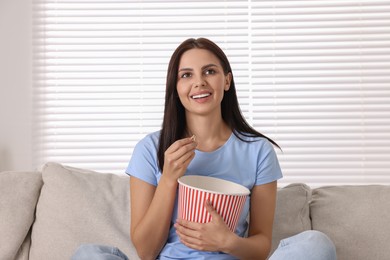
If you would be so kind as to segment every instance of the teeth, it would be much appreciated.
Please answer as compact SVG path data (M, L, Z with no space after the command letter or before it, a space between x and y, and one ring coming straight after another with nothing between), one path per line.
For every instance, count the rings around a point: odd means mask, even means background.
M208 93L204 93L206 94L201 94L192 96L193 99L203 98L208 96L211 94Z

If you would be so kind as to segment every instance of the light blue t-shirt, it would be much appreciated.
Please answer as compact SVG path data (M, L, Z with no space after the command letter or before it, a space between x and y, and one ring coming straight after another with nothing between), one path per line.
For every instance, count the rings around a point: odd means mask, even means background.
M258 137L247 137L240 135L241 138L251 142L245 142L239 139L233 132L230 137L224 145L212 152L203 152L195 149L195 156L187 168L186 175L199 175L215 177L231 181L242 185L246 187L251 191L254 186L272 182L281 178L282 174L273 146L267 139ZM161 176L161 172L158 167L157 153L160 130L146 136L135 147L133 154L125 173L131 176L136 177L150 184L157 186ZM223 253L198 251L187 247L181 243L176 233L173 225L177 218L177 195L174 208L168 240L162 251L161 251L158 259L237 259L232 256ZM249 213L250 195L246 202L235 231L239 236L243 237L248 226L247 219Z

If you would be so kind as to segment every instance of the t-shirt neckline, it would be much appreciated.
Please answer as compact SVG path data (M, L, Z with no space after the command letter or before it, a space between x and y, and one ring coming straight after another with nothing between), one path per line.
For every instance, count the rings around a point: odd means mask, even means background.
M233 130L230 136L225 143L213 151L208 152L202 151L201 151L197 149L194 151L198 154L205 154L209 155L212 154L217 153L222 150L229 145L232 141L234 136L234 133Z

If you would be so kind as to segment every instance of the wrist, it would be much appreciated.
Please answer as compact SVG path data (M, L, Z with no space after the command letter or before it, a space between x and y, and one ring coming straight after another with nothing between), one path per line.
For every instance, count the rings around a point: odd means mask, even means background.
M240 237L233 232L230 232L229 235L225 236L225 238L222 244L222 247L220 251L225 252L223 253L231 254L236 251L236 248L241 237Z
M178 183L177 179L171 178L167 175L166 174L162 174L160 180L159 185L167 186L169 188L177 190L176 189L178 185Z

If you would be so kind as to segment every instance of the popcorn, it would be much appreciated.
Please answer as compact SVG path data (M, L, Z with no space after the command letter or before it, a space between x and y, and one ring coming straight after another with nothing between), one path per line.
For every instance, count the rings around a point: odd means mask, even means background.
M192 135L191 139L194 143L196 140L196 136L194 135Z

